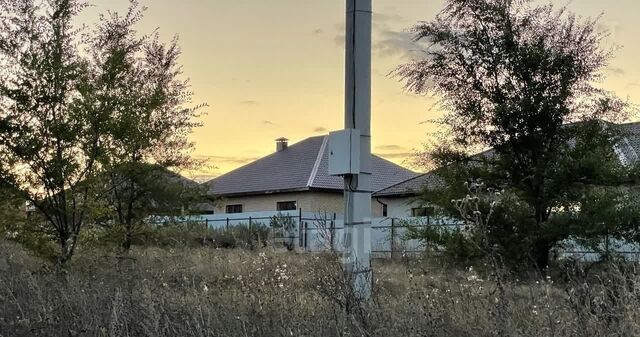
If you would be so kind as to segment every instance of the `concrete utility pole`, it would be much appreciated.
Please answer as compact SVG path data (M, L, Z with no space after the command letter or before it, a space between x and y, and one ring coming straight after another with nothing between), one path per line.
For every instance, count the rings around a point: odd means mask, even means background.
M346 69L345 104L345 128L359 130L360 136L360 163L359 174L349 174L344 176L345 190L345 250L343 260L347 272L351 273L356 296L364 300L369 299L371 295L372 280L371 257L371 196L372 192L371 173L371 60L372 38L372 0L347 0L346 17Z

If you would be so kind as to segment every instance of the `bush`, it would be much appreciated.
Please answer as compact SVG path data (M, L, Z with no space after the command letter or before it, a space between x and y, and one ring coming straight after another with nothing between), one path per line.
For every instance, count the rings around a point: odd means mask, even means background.
M263 224L254 224L250 226L243 224L232 226L228 229L216 229L206 228L202 222L179 222L175 221L160 225L144 224L136 226L133 237L133 245L143 247L149 247L153 246L166 248L195 247L211 246L217 248L225 248L229 249L238 248L254 250L255 249L267 247L271 239L271 229ZM121 226L117 225L106 228L94 226L85 230L81 237L81 245L85 247L94 248L119 247L126 230Z

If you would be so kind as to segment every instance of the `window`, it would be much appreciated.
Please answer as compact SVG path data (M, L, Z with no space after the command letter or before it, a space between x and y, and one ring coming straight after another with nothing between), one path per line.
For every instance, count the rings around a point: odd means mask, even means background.
M388 206L387 204L383 204L382 209L382 215L383 217L387 217L388 215Z
M419 208L412 208L411 213L412 217L425 217L433 215L434 211L435 210L431 207L421 207Z
M201 211L201 215L214 215L215 213L215 211L213 210L203 210L205 211Z
M227 214L238 213L242 213L243 211L243 205L239 204L237 205L226 205L226 212Z
M277 202L277 211L286 211L297 210L297 202L295 201L285 201L283 202Z

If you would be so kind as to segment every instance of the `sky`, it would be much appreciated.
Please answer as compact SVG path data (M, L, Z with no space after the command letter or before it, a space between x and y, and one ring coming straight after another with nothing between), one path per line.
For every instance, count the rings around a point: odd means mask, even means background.
M206 180L234 169L275 151L275 138L286 137L292 144L311 136L323 135L343 127L344 101L344 48L345 0L139 0L148 9L138 28L141 34L149 33L158 28L163 39L167 41L178 35L183 54L181 58L184 75L190 79L195 103L207 103L206 115L201 117L202 127L195 130L190 138L196 145L193 156L207 160L207 164L196 172L185 172L193 179ZM443 0L373 0L374 7L372 101L372 144L374 153L402 165L411 166L411 155L426 143L440 127L431 121L443 115L432 98L403 92L402 83L388 75L395 67L419 56L419 48L412 44L406 29L419 21L431 21L442 7ZM609 46L621 46L607 71L608 78L600 84L635 104L640 104L640 46L637 37L640 33L637 14L640 10L640 2L636 0L574 0L570 2L553 0L559 5L567 4L570 10L580 15L593 17L604 13L600 24L611 32ZM80 20L86 23L96 22L98 14L108 9L125 12L128 0L92 0L93 6L82 13Z

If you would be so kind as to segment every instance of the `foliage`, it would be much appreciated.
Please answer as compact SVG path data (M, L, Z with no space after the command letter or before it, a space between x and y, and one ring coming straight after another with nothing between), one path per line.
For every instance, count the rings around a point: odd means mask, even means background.
M57 255L59 264L66 262L72 255L87 212L86 203L94 197L91 189L91 179L98 168L97 159L101 152L100 145L104 137L105 119L102 102L90 102L90 91L87 86L89 65L76 48L79 39L78 32L72 26L72 19L86 5L75 0L17 1L2 0L0 6L3 15L0 24L0 59L3 69L0 79L0 178L22 198L28 200L43 216L47 224L41 229L57 240L59 248Z
M441 120L449 132L442 134L443 144L423 154L439 168L435 171L442 184L438 191L426 191L422 201L440 206L444 215L460 217L459 211L450 202L464 197L467 193L462 183L480 179L489 187L504 191L509 200L498 209L490 236L512 262L543 268L548 265L550 252L558 243L575 234L597 239L603 232L633 240L632 225L640 213L637 207L622 207L628 195L639 195L633 184L636 169L622 164L615 148L625 136L621 129L608 122L624 120L628 115L627 104L594 84L601 76L613 53L600 47L607 35L598 30L598 19L584 19L552 5L538 6L528 0L448 0L436 19L413 27L415 39L428 43L424 58L401 66L395 72L411 92L437 94L447 115ZM474 156L471 151L490 149Z
M182 74L179 59L181 52L176 39L167 45L161 43L157 32L150 36L138 37L134 27L143 17L143 11L134 0L125 16L114 13L101 17L94 30L91 40L91 58L96 66L103 70L95 81L97 98L110 103L108 121L109 137L105 145L106 155L101 157L101 163L106 168L100 182L109 187L106 202L115 214L116 223L125 229L122 244L126 250L131 246L136 226L140 226L146 217L171 212L175 214L190 203L198 201L205 193L199 189L197 184L169 171L193 168L199 164L187 155L194 145L186 138L193 128L200 126L195 120L202 105L190 107L191 95L188 82L180 78Z
M145 222L135 227L132 236L132 245L142 247L182 248L187 247L195 248L202 247L209 247L227 249L239 249L256 250L268 247L273 238L271 228L263 224L254 223L250 226L246 224L239 224L219 229L207 228L202 221L184 221L179 218L173 219L169 218L161 224L153 224ZM122 225L115 225L106 227L92 226L83 232L81 238L80 245L86 248L114 249L121 246L122 238L126 233L127 229Z
M0 181L21 199L26 200L35 208L38 214L28 230L57 241L56 261L60 265L65 264L73 254L85 223L106 218L118 218L130 235L134 225L149 212L149 203L158 206L167 200L168 193L158 197L158 185L149 186L150 180L143 185L134 173L149 173L155 165L164 168L184 168L190 164L187 153L191 146L186 138L191 129L199 124L193 122L199 107L189 108L191 94L188 90L188 82L178 79L182 74L177 62L180 54L176 39L168 45L159 42L158 33L139 39L132 27L140 20L142 12L133 0L129 12L123 16L113 13L102 17L93 30L78 29L73 26L74 19L89 4L78 0L15 1L0 0L0 67Z
M295 240L297 225L296 221L290 216L280 213L278 213L271 218L270 222L270 226L274 231L279 233L283 240L283 243L286 248L291 251L295 248Z

